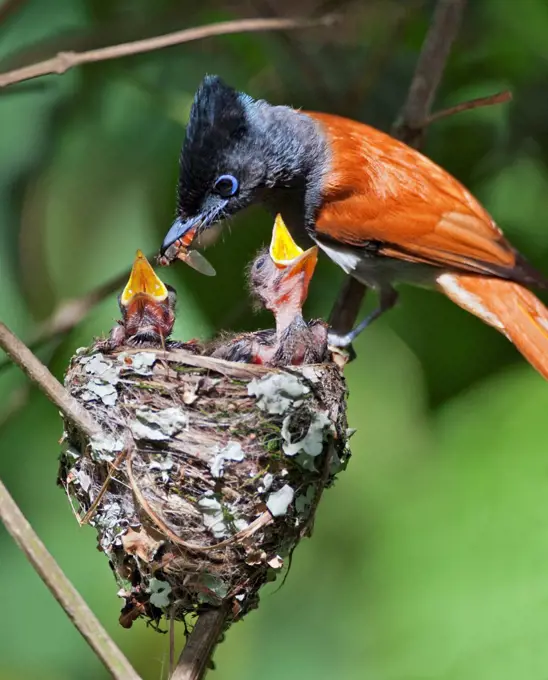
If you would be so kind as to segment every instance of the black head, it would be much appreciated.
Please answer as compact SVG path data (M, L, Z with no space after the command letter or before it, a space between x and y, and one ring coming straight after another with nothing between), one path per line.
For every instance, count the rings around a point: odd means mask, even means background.
M218 76L207 76L201 84L195 96L181 153L178 192L177 219L163 241L162 254L174 243L193 230L198 235L202 230L259 200L267 201L271 189L299 187L301 191L310 184L308 180L310 171L321 166L325 154L324 143L312 118L287 106L273 106L263 100L256 100L227 86Z
M197 91L192 107L180 158L180 169L177 202L178 219L164 240L162 251L199 222L206 227L246 207L253 202L256 189L264 182L266 173L262 146L259 142L257 127L254 123L258 102L228 86L218 76L206 76Z

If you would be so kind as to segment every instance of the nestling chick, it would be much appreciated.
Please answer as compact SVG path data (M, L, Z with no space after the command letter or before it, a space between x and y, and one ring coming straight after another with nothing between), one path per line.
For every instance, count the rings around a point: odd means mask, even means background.
M276 219L269 251L261 251L250 267L249 281L252 294L258 299L260 305L273 312L276 322L276 329L243 334L214 348L213 356L239 362L263 364L273 366L296 365L324 362L327 358L327 324L318 320L306 323L302 315L302 307L307 296L309 283L316 265L318 250L315 246L305 251L298 247L289 233L280 215Z
M113 351L124 345L131 347L179 347L188 345L167 340L172 332L175 320L176 293L175 289L161 281L142 252L138 249L128 282L118 298L118 302L122 318L112 330L107 340L97 343L98 348L107 351Z
M265 329L265 330L236 334L228 332L223 332L207 346L205 353L214 357L234 362L260 364L270 364L276 339L276 329Z

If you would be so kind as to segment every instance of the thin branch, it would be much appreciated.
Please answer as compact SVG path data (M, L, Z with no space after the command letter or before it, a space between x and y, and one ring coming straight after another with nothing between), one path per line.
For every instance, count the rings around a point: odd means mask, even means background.
M422 47L407 98L398 120L394 126L392 132L393 136L416 148L421 145L424 130L423 123L429 116L453 43L457 36L467 0L438 0L431 23Z
M81 526L88 524L95 514L98 506L104 496L113 477L115 472L118 471L121 464L127 455L127 449L123 449L118 455L112 464L110 464L107 476L103 484L96 497L82 519L77 514L77 520Z
M173 605L171 608L169 622L169 677L173 674L175 667L175 621L174 617L175 613L175 608Z
M416 13L422 8L426 0L409 0L395 7L389 18L389 24L384 30L384 34L376 37L367 56L367 69L358 73L358 77L353 79L343 102L342 111L359 111L376 82L379 82L379 74L382 78L382 71L388 61L393 58L394 52L398 45L402 42L404 33L407 29L408 25L414 18Z
M20 82L50 74L62 74L72 68L83 64L115 59L157 50L181 44L216 36L239 33L297 29L332 25L335 20L334 16L325 16L317 19L291 18L261 18L227 21L178 31L163 35L82 52L61 52L49 59L0 74L0 88Z
M423 124L428 118L451 48L459 29L466 0L438 0L429 29L424 41L404 107L392 131L393 136L416 148L421 145L424 129ZM365 286L349 276L340 291L330 316L330 322L334 330L339 333L346 333L353 327L359 312L366 290Z
M6 325L0 322L0 346L7 354L43 392L53 404L57 406L69 420L75 424L78 428L90 438L100 435L101 428L78 402L72 398L50 371Z
M0 480L0 518L17 544L25 554L38 574L69 617L72 622L111 674L117 680L140 680L139 676L105 630L50 554L22 513L2 482Z
M215 609L207 610L200 614L182 652L174 672L169 680L201 680L206 672L215 647L221 637L228 614L228 610L225 606Z
M255 364L238 364L237 366L232 362L210 356L194 354L183 349L173 349L157 355L167 362L172 362L183 363L187 365L208 370L214 371L221 374L244 380L250 380L261 377L269 373L284 370L270 368L263 365ZM139 348L124 348L124 352L128 354L134 354L140 352Z
M352 276L347 276L344 281L332 309L328 322L333 331L338 334L344 334L352 329L359 314L360 310L366 291L366 287Z
M511 102L512 98L512 93L507 90L493 95L477 98L460 103L456 105L436 112L430 115L421 123L421 127L424 128L435 122L447 117L466 111L478 108Z

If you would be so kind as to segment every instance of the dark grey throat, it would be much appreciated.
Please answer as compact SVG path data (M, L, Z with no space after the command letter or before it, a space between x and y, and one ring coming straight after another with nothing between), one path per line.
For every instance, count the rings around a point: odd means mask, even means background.
M284 221L296 239L301 245L310 243L309 231L313 231L317 213L321 202L322 183L329 166L329 153L327 142L318 125L312 118L289 107L281 106L272 106L265 102L257 102L257 107L253 122L262 148L266 166L266 178L265 187L259 191L258 199L273 214L281 213Z

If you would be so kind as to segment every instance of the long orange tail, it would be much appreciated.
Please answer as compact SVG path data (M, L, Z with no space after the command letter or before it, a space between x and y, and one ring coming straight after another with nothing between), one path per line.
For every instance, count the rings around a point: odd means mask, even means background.
M548 380L548 310L532 292L516 283L503 279L480 276L447 273L439 276L436 281L439 288L455 303L478 317L488 324L496 328L512 341L527 360L544 378Z

